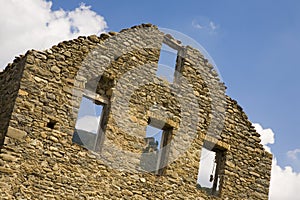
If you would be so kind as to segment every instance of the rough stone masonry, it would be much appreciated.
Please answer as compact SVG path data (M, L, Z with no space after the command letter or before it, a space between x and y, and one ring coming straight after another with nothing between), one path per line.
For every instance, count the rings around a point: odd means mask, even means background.
M23 56L18 57L0 73L0 193L1 199L190 199L267 200L268 196L272 159L272 155L265 151L260 142L260 137L237 102L225 95L225 87L214 68L199 50L189 46L185 46L171 36L160 31L155 25L143 24L119 32L111 32L97 36L80 37L76 39L62 42L45 51L30 50ZM98 132L94 134L75 128L82 99L88 99L96 105L103 106ZM213 184L212 188L201 187L197 182L201 151L203 147L215 153L215 170L211 178ZM157 76L162 43L175 50L177 54L174 78L171 82ZM152 137L146 137L146 130L149 125L158 128L162 133L160 144Z

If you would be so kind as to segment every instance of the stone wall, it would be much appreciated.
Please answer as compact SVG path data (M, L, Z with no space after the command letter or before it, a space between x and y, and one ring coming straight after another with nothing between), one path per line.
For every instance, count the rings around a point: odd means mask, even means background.
M0 72L0 92L1 90L0 106L0 151L3 145L5 135L7 131L11 115L18 92L20 85L20 80L22 76L24 65L24 58L22 57L17 57L12 64L9 64L3 72Z
M0 154L0 190L5 199L171 199L268 199L268 193L272 156L264 150L260 142L259 135L254 129L242 109L236 102L225 95L225 87L211 65L198 50L188 46L184 46L170 36L159 31L155 26L146 24L123 30L119 33L112 32L99 36L89 36L63 42L45 51L28 51L24 57L16 63L18 71L1 76L0 81L13 80L17 87L13 91L18 91L12 112L5 112L7 116L11 114L7 136ZM105 115L102 119L103 133L98 151L92 151L72 142L79 106L83 95L87 95L91 90L93 98L105 104ZM149 120L163 123L162 128L171 132L163 152L167 158L163 164L164 172L161 176L145 171L141 167L140 162L145 144L144 137ZM219 196L211 196L196 186L201 150L203 145L224 151L224 158L219 172L220 182ZM178 50L177 69L180 73L176 75L173 84L156 76L157 64L162 43L167 43ZM1 94L7 94L6 90L1 87ZM15 77L10 80L5 77Z

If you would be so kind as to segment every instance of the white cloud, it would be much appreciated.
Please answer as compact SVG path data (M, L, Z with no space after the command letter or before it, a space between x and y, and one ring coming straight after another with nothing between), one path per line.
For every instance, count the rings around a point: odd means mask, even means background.
M265 150L271 153L271 151L270 147L266 146L269 144L274 144L275 141L274 136L274 131L273 133L272 129L268 128L269 129L263 129L261 125L257 123L253 123L253 125L258 133L261 135L261 144L264 146Z
M66 11L62 9L58 10L51 10L52 2L43 0L24 0L20 1L14 0L0 0L1 7L0 8L0 50L1 54L0 65L0 69L3 69L7 64L13 60L14 56L25 53L29 49L35 49L42 50L48 48L61 41L75 38L81 35L85 35L98 34L104 31L108 27L103 17L92 11L90 7L82 4L74 10Z
M293 168L289 166L287 166L283 168L278 165L275 155L272 156L274 156L272 165L271 178L269 195L269 199L272 200L281 200L285 199L292 200L298 200L299 196L298 191L300 187L300 173L298 173L294 172ZM257 131L261 136L261 143L267 151L271 152L271 148L266 145L270 144L274 144L275 140L273 131L270 129L263 129L261 125L259 124L253 124L253 125ZM287 152L287 155L290 155L293 159L296 154L300 152L299 149L295 149L297 150Z
M285 199L292 200L299 200L300 176L300 173L295 173L291 167L287 166L285 168L281 168L277 163L276 157L273 161L271 178L270 193L270 200L281 200Z

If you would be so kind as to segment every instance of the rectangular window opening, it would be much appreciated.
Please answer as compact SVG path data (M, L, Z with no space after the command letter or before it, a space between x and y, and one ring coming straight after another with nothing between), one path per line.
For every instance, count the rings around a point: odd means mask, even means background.
M166 80L171 83L174 81L175 72L177 63L178 51L174 49L163 43L161 48L157 71L156 75L161 78Z
M206 192L207 194L215 196L220 196L220 183L221 173L223 165L224 151L217 149L208 150L207 148L203 147L201 153L198 175L197 182L197 188L202 190Z
M90 150L96 151L99 144L99 137L102 137L102 133L101 122L103 117L103 113L105 106L105 104L96 101L89 98L83 95L81 103L79 108L78 115L72 140L73 142L85 147L86 148Z
M143 152L141 156L141 159L140 164L142 169L146 171L151 172L158 175L163 175L165 171L167 163L167 159L169 151L169 147L166 145L170 142L172 129L163 127L164 128L158 128L154 126L152 125L154 124L149 124L146 128L146 134L144 139L145 141L145 147L143 148Z

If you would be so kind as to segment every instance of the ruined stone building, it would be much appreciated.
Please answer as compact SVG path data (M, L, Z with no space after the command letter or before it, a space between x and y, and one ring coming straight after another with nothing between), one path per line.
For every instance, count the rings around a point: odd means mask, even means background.
M76 39L62 42L45 51L30 50L23 56L18 57L0 73L0 148L0 199L192 199L267 200L268 196L272 155L266 152L260 142L260 137L237 102L225 95L225 88L212 64L197 49L183 44L172 36L161 31L154 25L144 24L123 30L119 33L111 32L97 36L80 37ZM214 154L212 173L206 176L211 182L211 187L205 187L198 181L198 172L205 157L200 154L204 148ZM175 60L171 79L164 78L159 73L163 45L175 52ZM94 108L94 117L86 118L85 123L80 124L86 115L80 113L89 111L88 104ZM151 128L155 130L156 135L147 133ZM97 118L96 126L92 127L93 123Z

